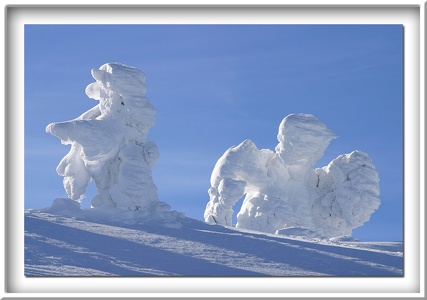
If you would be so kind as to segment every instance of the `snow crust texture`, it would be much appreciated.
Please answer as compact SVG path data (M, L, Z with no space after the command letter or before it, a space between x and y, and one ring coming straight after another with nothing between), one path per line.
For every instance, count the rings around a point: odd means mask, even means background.
M158 200L157 188L153 181L151 169L159 157L159 153L156 144L148 139L149 130L156 122L156 111L154 107L146 97L145 74L138 69L118 63L108 63L103 65L98 69L92 69L91 73L95 81L87 86L85 91L88 97L97 100L98 104L74 120L52 123L47 126L46 131L59 138L63 144L72 145L69 153L62 159L57 167L57 174L64 176L63 183L64 187L70 199L80 202L84 196L88 184L93 180L96 185L98 194L91 202L92 207L113 208L123 211L136 211L148 218L155 216L166 216L171 206Z
M236 227L272 233L325 238L352 235L352 230L362 225L369 220L371 215L380 206L379 193L379 177L374 165L368 155L361 151L354 151L348 154L340 155L323 168L313 168L314 164L319 160L330 143L336 136L325 124L311 114L291 114L284 118L280 125L277 137L279 142L274 151L267 149L259 150L251 140L245 140L241 144L229 148L217 162L211 176L210 200L207 205L204 215L205 221L212 224L232 225L233 206L244 196L244 200L237 217Z
M258 277L263 276L302 277L336 276L403 277L403 242L370 242L310 239L268 234L236 228L210 225L194 219L182 218L181 227L157 226L151 223L137 224L126 224L122 222L110 222L103 218L95 220L94 215L74 217L65 215L74 214L74 208L62 206L62 212L53 214L39 211L25 211L25 277L56 276L145 276L149 277L220 276ZM76 284L55 286L50 284L50 292L76 293ZM118 293L113 286L103 284L99 286L91 284L91 290L86 292ZM241 286L243 292L259 292L259 285ZM217 293L222 285L210 285L208 292ZM146 293L155 288L142 284L140 288L142 292ZM359 292L366 287L355 282L354 292ZM175 292L166 285L161 286L161 292ZM283 285L283 293L289 293L289 285Z

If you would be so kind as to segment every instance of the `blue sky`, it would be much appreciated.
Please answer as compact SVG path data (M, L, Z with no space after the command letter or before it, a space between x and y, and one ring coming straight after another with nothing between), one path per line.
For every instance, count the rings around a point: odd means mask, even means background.
M380 175L381 205L368 223L354 231L353 236L365 240L388 241L401 241L403 229L402 211L403 207L403 26L399 25L25 25L25 208L47 208L55 198L66 197L61 178L54 169L70 148L61 144L57 138L44 132L48 123L73 119L98 103L84 95L85 86L94 81L89 71L108 62L119 62L136 67L146 73L147 96L157 110L157 122L148 136L159 146L160 158L153 170L153 178L159 190L159 198L190 217L202 220L205 207L209 199L208 193L210 174L217 160L228 148L250 138L260 148L274 149L277 143L276 135L281 120L290 113L312 113L340 137L332 142L317 166L323 166L339 155L356 150L368 152ZM91 186L82 205L86 208L95 194L95 187Z

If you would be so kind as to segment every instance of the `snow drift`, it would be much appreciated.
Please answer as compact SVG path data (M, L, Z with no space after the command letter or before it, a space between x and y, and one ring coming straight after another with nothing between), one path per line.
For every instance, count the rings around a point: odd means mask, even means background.
M204 215L205 221L212 224L232 225L233 207L238 200L245 196L242 206L238 214L236 227L271 233L299 232L299 234L327 238L352 235L352 230L369 220L371 215L379 207L379 178L375 167L367 154L359 151L339 156L323 168L313 168L314 164L320 159L331 141L337 136L322 122L311 114L291 114L282 120L277 137L279 142L274 152L267 149L259 150L252 141L246 140L237 146L229 148L215 165L211 177L210 200L207 205Z
M46 131L60 138L62 143L72 145L69 153L62 159L57 168L57 174L64 176L63 185L70 199L81 202L88 185L92 180L95 182L98 194L91 202L92 208L113 208L122 211L137 211L139 216L148 219L154 216L168 218L170 214L170 206L158 200L157 189L153 181L151 168L160 156L156 144L148 139L149 130L156 122L156 110L146 97L145 75L138 69L118 63L107 63L91 72L93 77L96 81L88 85L85 91L88 97L98 100L98 104L74 120L48 124ZM52 206L57 207L59 202Z

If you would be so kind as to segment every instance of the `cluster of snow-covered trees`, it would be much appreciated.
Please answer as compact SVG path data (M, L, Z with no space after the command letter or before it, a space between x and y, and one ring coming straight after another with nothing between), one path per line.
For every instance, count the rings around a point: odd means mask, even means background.
M246 140L239 145L228 149L216 164L211 177L210 199L204 212L205 222L232 226L233 205L244 196L245 200L237 216L238 220L237 227L269 232L287 233L329 237L351 234L352 229L362 225L379 206L379 178L374 166L367 154L357 151L337 157L325 167L313 169L313 165L319 160L335 135L318 118L308 114L292 114L283 119L279 128L278 139L279 143L274 151L266 149L259 150L253 142ZM92 207L112 208L124 211L136 211L145 218L161 218L170 211L170 206L158 199L157 190L151 175L151 169L159 157L157 146L148 139L148 133L156 119L156 110L146 97L145 75L137 69L118 63L109 63L91 71L95 82L87 85L86 94L100 103L74 120L49 124L46 131L60 138L62 143L72 145L69 153L62 159L57 168L58 175L64 176L63 184L69 198L77 201L81 200L89 183L94 180L98 194L92 201Z

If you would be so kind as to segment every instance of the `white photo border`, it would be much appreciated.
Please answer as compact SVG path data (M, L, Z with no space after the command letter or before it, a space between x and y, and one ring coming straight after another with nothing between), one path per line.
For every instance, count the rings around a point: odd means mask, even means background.
M5 119L1 133L4 139L4 185L0 186L5 195L4 208L4 220L1 243L4 260L0 267L4 276L1 283L2 297L53 298L94 298L148 298L152 297L183 298L223 297L266 298L280 297L285 298L311 298L324 297L331 298L360 297L411 298L425 296L425 235L424 146L425 94L424 87L425 39L425 3L418 1L331 1L272 1L244 3L227 2L205 3L201 1L194 3L172 3L161 1L141 4L130 0L127 4L105 5L83 1L74 1L73 5L58 5L56 1L45 5L26 5L18 3L6 4L4 17L5 65L4 81L5 103L3 115ZM219 278L212 277L170 278L119 277L109 278L66 277L28 278L24 276L24 115L24 24L167 24L403 24L405 29L404 40L404 197L404 276L400 278Z

